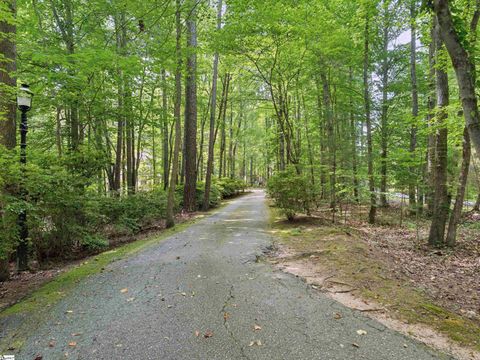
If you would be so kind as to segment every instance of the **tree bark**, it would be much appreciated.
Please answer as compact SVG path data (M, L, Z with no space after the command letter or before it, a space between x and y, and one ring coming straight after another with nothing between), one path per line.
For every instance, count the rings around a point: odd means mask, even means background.
M16 81L14 74L16 70L16 29L15 25L16 9L16 0L7 0L5 4L8 11L9 18L6 18L0 21L0 144L9 149L15 148L16 144ZM0 282L10 279L9 264L10 253L9 246L4 247L5 253L0 254ZM8 186L1 191L10 191Z
M172 168L171 176L169 184L167 201L166 216L166 227L170 228L175 225L174 216L175 196L179 165L179 156L181 145L181 104L182 100L181 98L182 94L181 83L182 58L181 39L182 30L181 25L181 0L176 0L176 11L175 15L176 25L176 62L177 60L175 75L175 95L174 110L175 132L175 136L173 153Z
M427 189L427 207L429 215L433 213L434 203L435 170L435 140L434 127L436 103L436 98L435 59L436 46L435 41L435 27L432 25L431 34L431 42L429 45L429 80L428 113L427 118L429 130L428 134L427 165L427 176L428 180Z
M215 52L213 64L212 87L211 104L209 128L209 137L208 154L204 196L203 203L203 210L205 211L209 209L210 194L212 173L213 171L214 151L215 141L215 130L216 108L217 91L218 69L219 56L218 52ZM218 0L217 9L217 31L221 30L222 6L222 0Z
M380 173L381 176L380 185L379 207L387 207L387 168L388 146L388 135L389 131L388 120L388 99L389 53L388 49L389 39L389 24L387 18L388 14L384 14L385 20L383 27L383 54L381 76L382 99L381 114L381 133L380 137L381 149L380 158L381 156Z
M456 243L457 228L461 218L465 194L466 187L468 176L470 164L471 154L471 146L468 129L464 130L463 148L463 152L462 163L459 178L459 180L454 208L450 217L446 240L446 244L451 247L454 247Z
M326 74L322 71L321 76L323 95L323 104L325 115L325 120L328 143L328 158L330 178L330 207L333 212L337 211L336 210L336 155L335 134L333 116L332 103L329 83Z
M476 72L474 59L468 51L464 41L462 41L456 29L450 9L448 0L433 0L433 7L437 17L439 25L442 31L442 37L451 59L456 74L464 115L466 126L469 132L471 141L475 148L477 157L480 157L480 114L478 108L478 99L475 91L476 79ZM473 29L470 29L472 33L476 31L476 22Z
M165 191L168 187L169 177L170 168L169 158L169 142L168 119L168 99L167 90L166 73L165 69L162 69L162 120L163 150L162 154L163 164L163 186Z
M197 86L196 82L197 64L197 44L196 13L197 13L195 0L190 2L192 8L187 20L187 46L188 50L187 63L185 114L184 138L185 150L185 180L183 202L184 211L191 212L196 211L196 191L197 173L196 169L197 147Z
M364 92L364 97L365 115L367 135L367 154L368 174L368 178L370 197L370 207L368 219L370 224L374 224L376 215L376 203L375 182L374 178L373 155L372 127L371 118L370 100L369 79L369 15L366 16L365 27L364 58L363 70Z
M437 131L435 143L435 169L434 204L432 221L430 229L428 243L433 246L441 246L444 244L445 228L450 204L447 185L448 133L446 121L448 116L447 111L447 107L449 104L449 95L448 76L446 70L447 65L441 58L441 52L444 46L441 37L440 28L435 20L435 33L434 39L436 46L436 81L437 103Z
M410 145L409 149L412 160L415 159L415 155L417 144L417 129L416 122L418 115L418 90L417 86L416 63L417 56L416 43L416 27L415 23L416 15L416 1L411 1L410 8L411 25L410 60L411 86L412 108L412 125L410 131ZM414 212L419 211L420 204L417 205L416 196L416 181L410 181L409 186L409 200L410 210ZM416 178L416 167L413 165L410 169L410 177L415 180Z
M352 164L353 186L353 194L355 202L360 203L359 194L359 187L358 172L357 168L358 166L357 161L358 163L357 156L357 126L355 120L353 98L350 94L349 102L350 108L350 125L351 135L352 157ZM349 82L351 87L353 88L353 71L350 66L349 73Z

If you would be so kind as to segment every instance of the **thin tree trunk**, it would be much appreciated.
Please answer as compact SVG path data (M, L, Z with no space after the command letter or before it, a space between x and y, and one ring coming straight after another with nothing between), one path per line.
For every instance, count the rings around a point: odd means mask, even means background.
M329 165L330 181L330 207L334 213L336 210L336 162L335 155L336 151L335 140L335 132L334 128L333 119L332 103L329 83L326 74L322 72L321 74L321 78L323 89L323 106L325 110L325 120L328 143L328 161Z
M181 145L181 98L182 94L181 83L182 56L181 41L182 28L181 27L181 16L180 12L181 4L181 0L176 0L176 12L175 16L176 22L176 57L175 88L174 116L175 126L175 136L173 154L172 169L168 192L166 214L166 227L169 228L175 226L174 217L175 195L179 164L179 156Z
M387 18L388 14L384 14L385 19L385 23L383 27L383 55L381 77L382 96L381 117L381 141L380 139L381 147L381 153L380 173L381 175L380 186L379 207L387 207L387 168L388 146L388 135L389 131L388 120L388 87L389 65L388 45L389 43L389 27Z
M324 137L325 131L325 123L323 115L323 111L321 95L320 84L318 77L315 79L317 94L317 110L319 118L319 131L320 153L320 174L321 194L321 198L324 200L326 191L325 189L327 180L326 179L325 167L326 169L325 158L325 135Z
M216 109L217 89L218 69L219 55L216 51L214 55L213 68L212 84L211 107L210 113L209 134L208 154L204 196L203 203L203 210L205 211L209 209L210 194L212 173L213 171L214 149L215 143L215 129ZM222 4L222 0L218 0L217 13L217 31L221 30Z
M197 64L197 42L196 15L197 11L195 1L190 1L192 9L187 19L187 46L188 50L187 65L185 112L184 140L185 148L185 180L183 202L184 211L191 212L196 211L196 191L197 173L196 169L197 161L197 86L196 82Z
M428 138L427 173L428 182L427 189L427 207L429 214L433 214L434 202L435 169L435 144L434 123L435 119L436 99L435 59L436 45L434 40L435 38L435 29L432 25L431 34L431 38L432 40L429 46L429 87L427 125L429 128Z
M163 151L162 155L163 161L163 186L165 191L168 187L169 177L170 168L169 157L169 142L168 119L168 101L167 90L166 73L165 69L162 69L162 119Z
M454 247L456 243L457 228L460 221L462 212L465 195L466 185L467 184L471 155L471 145L468 131L465 127L464 133L463 146L463 156L458 185L456 198L453 210L450 219L447 234L446 240L446 244L451 247Z
M350 100L349 98L350 105L350 122L352 154L352 163L353 185L353 192L354 198L357 203L360 201L359 196L359 183L357 169L357 128L355 120L353 98L350 94ZM350 66L349 73L349 79L350 85L353 89L353 71Z
M415 159L415 155L417 143L417 131L416 122L418 115L418 95L416 69L416 27L415 23L416 15L416 1L411 1L410 9L411 25L410 59L411 81L412 111L412 124L410 132L410 148L409 148L412 159ZM422 204L417 205L416 198L416 183L410 180L409 187L409 203L411 211L417 212ZM413 165L409 170L411 179L416 179L416 169Z
M372 129L371 118L370 101L369 78L369 18L367 14L365 24L365 32L364 55L363 73L364 89L364 99L365 113L367 136L367 154L368 174L368 178L370 197L370 207L368 220L370 224L375 224L376 210L376 199L374 175L373 160L373 152Z

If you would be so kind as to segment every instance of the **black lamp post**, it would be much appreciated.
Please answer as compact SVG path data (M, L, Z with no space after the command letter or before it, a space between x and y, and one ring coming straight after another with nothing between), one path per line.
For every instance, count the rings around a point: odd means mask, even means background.
M33 94L28 85L22 84L19 90L17 98L17 104L18 108L21 112L20 132L21 136L20 149L20 160L22 176L20 191L21 200L26 201L27 192L23 182L25 177L26 154L28 125L27 124L27 112L31 109ZM22 209L19 214L18 218L19 236L19 242L17 248L17 271L23 271L28 270L28 237L27 214L26 209Z

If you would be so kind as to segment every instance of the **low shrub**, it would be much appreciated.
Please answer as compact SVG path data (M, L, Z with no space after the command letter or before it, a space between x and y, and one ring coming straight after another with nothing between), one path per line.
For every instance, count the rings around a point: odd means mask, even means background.
M310 214L315 205L318 192L311 182L308 176L297 173L294 167L289 167L287 170L278 172L270 178L267 184L267 191L269 195L274 201L276 206L284 213L288 220L293 220L296 214L301 213Z
M214 183L219 189L221 193L222 198L230 198L237 195L241 192L245 192L246 185L244 181L237 179L225 178L215 179Z

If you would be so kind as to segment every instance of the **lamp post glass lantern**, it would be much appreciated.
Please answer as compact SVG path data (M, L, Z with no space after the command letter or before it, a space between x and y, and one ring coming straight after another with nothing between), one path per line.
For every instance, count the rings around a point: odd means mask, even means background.
M22 84L18 92L17 101L18 108L22 111L28 111L31 109L33 94L28 85L24 84Z
M32 105L33 92L30 90L28 85L22 84L18 92L17 103L18 108L21 112L20 133L21 137L20 146L20 160L22 177L20 187L20 194L21 200L25 202L27 199L27 192L24 183L25 176L26 154L28 125L27 120L27 112L31 109ZM27 216L26 209L22 209L18 215L19 241L17 248L17 271L23 271L28 270L28 235Z

